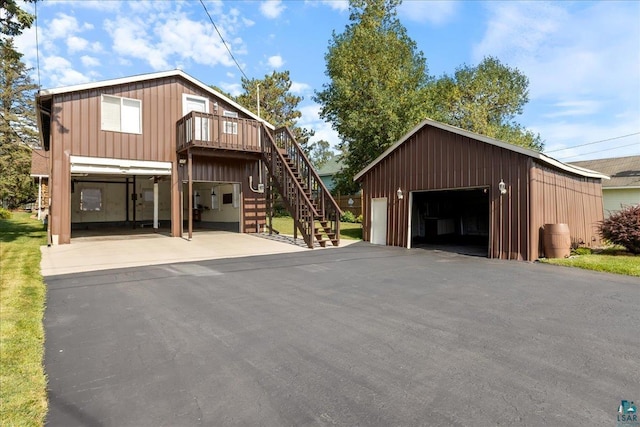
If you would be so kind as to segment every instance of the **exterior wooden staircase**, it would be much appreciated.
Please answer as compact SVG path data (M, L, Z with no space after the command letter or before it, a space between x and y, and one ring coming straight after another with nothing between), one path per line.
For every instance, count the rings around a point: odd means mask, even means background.
M263 156L273 184L281 196L284 204L294 220L294 235L295 239L299 230L308 248L313 248L316 243L323 248L329 242L335 246L339 245L339 229L341 212L337 204L322 182L305 154L287 127L277 129L272 133L263 127L262 138ZM268 190L266 199L272 208L273 202L273 194Z

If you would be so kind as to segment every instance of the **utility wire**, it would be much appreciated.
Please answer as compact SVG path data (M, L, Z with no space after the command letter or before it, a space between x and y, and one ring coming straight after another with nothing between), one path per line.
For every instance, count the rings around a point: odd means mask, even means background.
M624 145L617 147L609 148L601 150L593 151L594 152L584 153L567 157L560 158L557 160L561 160L563 161L566 159L568 159L576 157L580 157L586 155L599 153L605 151L609 151L627 147L635 146L639 146L639 145L636 141L635 143Z
M40 69L39 56L39 50L38 29L38 20L37 1L34 2L35 14L35 29L36 51L37 72L38 82L38 89L42 88L41 87Z
M212 18L207 9L203 1L204 0L200 0L200 2L204 9L209 19L213 26L223 43L229 54L235 63L237 67L245 78L246 80L250 80L240 66L238 62L232 53L229 47L224 39L221 34Z
M631 136L639 135L640 133L640 132L636 132L630 134L606 139L587 143L583 144L576 145L569 147L554 150L546 151L545 154L550 153L567 150L579 147L581 147L595 144L624 138Z

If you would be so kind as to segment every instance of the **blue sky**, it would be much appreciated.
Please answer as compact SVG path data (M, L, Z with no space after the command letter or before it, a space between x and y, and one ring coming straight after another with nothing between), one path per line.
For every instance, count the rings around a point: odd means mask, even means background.
M398 17L427 59L430 75L452 73L462 64L475 65L488 55L496 56L504 63L523 72L530 80L530 101L518 121L528 129L541 134L548 154L560 160L571 161L640 154L640 1L569 2L463 1L458 2L405 0L398 10ZM231 58L198 0L174 1L165 0L147 1L44 1L37 3L38 41L36 51L36 26L25 32L16 42L28 66L34 67L33 78L43 89L179 68L206 84L214 84L236 95L239 91L241 73ZM344 1L204 1L208 11L248 78L261 78L275 70L289 70L293 83L292 91L305 98L300 105L303 115L298 125L316 130L315 140L324 139L336 144L339 140L331 126L318 118L318 105L312 101L313 93L327 83L324 58L333 31L341 33L349 22L348 4ZM22 5L33 13L34 5Z

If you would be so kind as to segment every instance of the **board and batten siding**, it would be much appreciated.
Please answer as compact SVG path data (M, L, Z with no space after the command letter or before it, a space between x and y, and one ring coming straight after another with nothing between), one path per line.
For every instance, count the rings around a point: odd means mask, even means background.
M602 217L601 181L597 178L588 178L550 168L531 156L427 124L410 136L360 177L363 190L363 239L370 241L371 198L388 197L387 244L404 247L409 246L409 216L410 192L417 191L450 190L474 188L486 188L489 195L489 257L502 259L535 260L543 253L542 227L547 223L569 223L573 243L593 246L600 242L594 227ZM506 184L507 192L502 196L497 187L501 179ZM396 194L398 187L403 191L404 199L399 201Z
M413 135L362 177L364 195L363 238L369 241L370 219L370 199L389 196L387 239L388 245L403 246L408 245L409 193L413 191L448 190L483 187L488 189L490 202L490 236L489 249L493 258L526 259L529 244L525 230L527 226L528 199L527 182L527 159L517 153L440 129L427 126ZM501 196L496 187L502 178L508 187L507 195ZM398 200L396 194L398 187L404 192L404 200Z
M217 158L206 156L193 156L192 172L194 181L241 183L242 210L241 215L242 221L241 232L260 232L266 221L266 201L264 193L253 192L249 185L249 176L253 177L253 184L256 189L259 182L259 173L260 163L257 158L253 160L247 160L231 158ZM181 179L187 181L186 166L180 167Z
M531 209L531 233L533 237L531 251L534 259L544 255L543 234L544 224L564 223L569 225L572 247L583 246L595 247L602 244L598 231L598 224L604 219L602 193L602 185L600 179L577 176L541 164L533 161L530 176L532 196Z

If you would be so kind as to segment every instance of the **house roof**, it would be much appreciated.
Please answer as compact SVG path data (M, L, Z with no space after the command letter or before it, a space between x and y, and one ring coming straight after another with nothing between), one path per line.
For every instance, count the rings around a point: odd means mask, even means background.
M492 145L521 154L537 159L549 165L574 174L587 177L605 179L609 179L609 177L598 172L581 167L563 163L539 152L511 144L489 137L429 119L424 119L421 123L416 126L390 147L376 159L354 176L354 181L358 181L361 178L370 170L425 126L431 126Z
M343 165L338 156L334 156L334 157L327 161L322 167L317 170L318 176L333 176L343 168Z
M49 152L41 149L33 149L31 155L31 170L30 175L33 177L48 177L49 173L48 168L48 164Z
M80 91L95 89L103 87L119 85L169 77L179 77L188 81L201 89L222 100L223 100L254 119L262 122L269 128L274 129L275 127L252 112L231 99L205 84L191 76L181 70L174 70L130 76L121 78L81 84L63 87L48 89L41 89L38 93L38 98L47 97L54 95Z
M603 183L603 188L640 188L640 156L629 156L625 157L598 159L574 162L570 162L573 165L598 171L611 177L609 181Z

